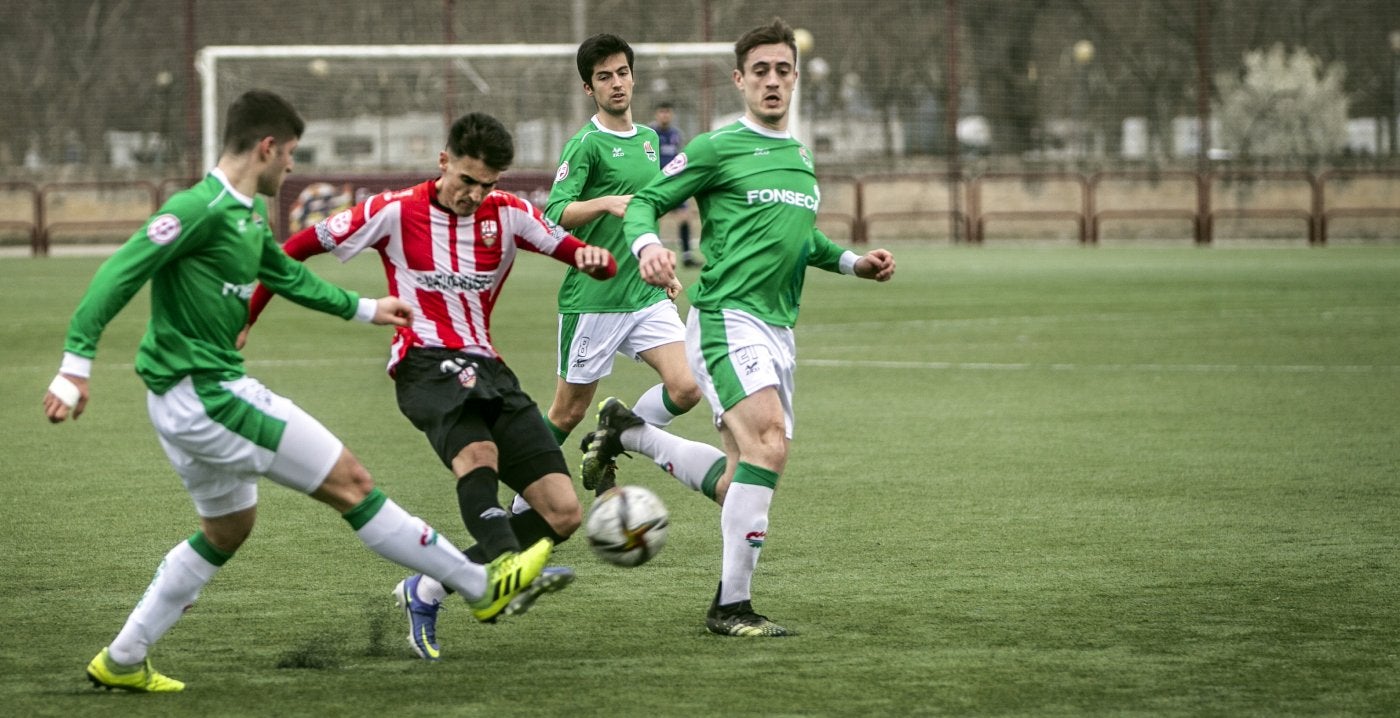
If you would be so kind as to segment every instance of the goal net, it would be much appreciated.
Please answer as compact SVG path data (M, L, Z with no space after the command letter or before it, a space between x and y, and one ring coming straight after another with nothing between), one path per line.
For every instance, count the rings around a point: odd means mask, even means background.
M232 98L252 87L265 88L286 96L309 121L297 157L300 172L339 171L386 172L435 168L437 152L452 120L470 110L493 114L511 130L516 140L516 169L552 170L564 143L593 113L592 101L584 95L574 63L575 44L478 45L210 46L198 52L197 63L201 78L202 159L206 168L216 162L223 114ZM677 125L688 137L739 116L743 107L730 79L734 51L731 43L651 43L635 45L634 122L649 123L657 102L673 103Z

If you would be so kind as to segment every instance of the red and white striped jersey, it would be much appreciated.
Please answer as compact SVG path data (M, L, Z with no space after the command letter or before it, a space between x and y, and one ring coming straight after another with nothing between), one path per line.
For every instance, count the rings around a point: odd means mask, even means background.
M299 260L328 251L343 262L370 248L380 253L390 294L400 297L414 307L413 325L397 328L389 363L390 373L411 347L435 347L499 356L490 338L490 315L519 249L545 254L572 266L575 253L584 243L547 219L530 202L502 190L491 191L471 217L460 216L436 203L436 179L413 187L382 193L293 235L283 246L290 256ZM250 305L250 316L256 317L266 301L262 287Z

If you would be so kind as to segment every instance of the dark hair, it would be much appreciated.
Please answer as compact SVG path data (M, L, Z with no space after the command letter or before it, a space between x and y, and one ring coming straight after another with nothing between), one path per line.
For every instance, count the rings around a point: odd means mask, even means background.
M757 46L782 43L791 48L795 58L797 54L797 47L793 29L780 18L774 18L770 24L754 28L743 35L735 44L736 67L740 72L744 72L744 62L749 52Z
M670 101L661 101L655 104L655 110L660 110L664 109L669 110L674 110L674 104Z
M248 151L264 138L270 136L275 138L279 143L299 138L305 129L305 123L290 103L275 93L264 90L249 90L234 100L227 111L223 140L223 152L237 154Z
M502 123L494 117L484 113L474 112L463 116L454 122L450 129L445 150L454 157L470 156L481 160L492 169L503 171L509 167L514 157L513 138Z
M616 35L605 33L600 33L587 38L579 47L576 54L576 63L579 74L584 83L592 88L592 75L594 67L600 62L613 55L619 53L625 54L629 68L633 67L634 53L630 45L624 40Z

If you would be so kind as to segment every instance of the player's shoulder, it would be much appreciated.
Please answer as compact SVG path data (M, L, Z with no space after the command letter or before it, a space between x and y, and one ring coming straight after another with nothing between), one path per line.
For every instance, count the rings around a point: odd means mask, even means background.
M478 215L482 210L498 212L502 209L514 209L528 211L534 206L526 199L506 190L493 189L483 200L478 210Z

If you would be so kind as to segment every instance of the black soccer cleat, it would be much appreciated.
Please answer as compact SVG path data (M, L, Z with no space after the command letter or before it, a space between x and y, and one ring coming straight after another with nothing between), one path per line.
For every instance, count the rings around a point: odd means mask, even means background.
M616 456L625 455L620 438L621 433L627 429L643 425L644 421L639 417L622 401L614 397L609 397L599 404L596 429L585 436L581 447L584 453L580 473L583 487L599 494L616 485Z

